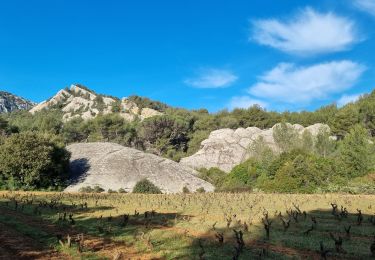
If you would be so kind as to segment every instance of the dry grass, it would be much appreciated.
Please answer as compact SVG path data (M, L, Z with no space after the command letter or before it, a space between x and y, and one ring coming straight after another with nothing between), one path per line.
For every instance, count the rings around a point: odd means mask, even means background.
M273 258L324 258L324 251L320 250L320 242L331 251L326 257L347 258L371 258L370 248L375 234L375 217L373 224L370 218L375 215L375 195L323 194L304 195L294 194L254 194L246 193L234 194L218 193L161 195L119 194L98 194L27 192L0 192L1 208L14 211L17 202L17 212L31 218L40 218L69 232L82 232L93 239L98 238L111 245L94 250L87 245L86 252L80 252L77 257L93 254L97 256L112 258L113 249L122 257L123 252L142 258L191 259L212 259L222 256L227 259L235 258L237 243L233 229L243 231L244 248L239 255L243 260L250 257ZM336 238L343 237L342 247L346 252L336 252L335 243L330 233ZM268 218L270 225L270 237L268 240L264 228L265 218ZM74 224L70 223L69 218L64 221L60 219L64 213L73 214ZM290 227L285 231L280 215L285 221L290 220ZM342 205L347 211L347 217L340 217ZM357 209L361 210L363 220L359 225ZM335 217L331 204L339 205ZM350 238L344 231L351 225ZM124 225L124 215L129 215L129 221ZM221 244L218 238L221 234L225 241ZM313 223L312 218L316 219L317 225ZM25 205L22 210L20 205Z

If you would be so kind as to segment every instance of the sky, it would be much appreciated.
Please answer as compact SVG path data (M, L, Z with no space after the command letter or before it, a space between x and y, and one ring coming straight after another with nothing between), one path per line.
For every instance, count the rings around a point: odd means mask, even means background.
M192 109L207 108L211 113L224 109L245 108L257 104L268 110L285 111L313 110L336 101L338 106L342 106L373 90L375 85L375 0L250 0L189 0L129 1L101 0L14 0L0 2L0 89L16 94L36 102L40 102L54 95L57 91L74 83L80 83L99 93L121 97L136 95L148 97L178 107Z

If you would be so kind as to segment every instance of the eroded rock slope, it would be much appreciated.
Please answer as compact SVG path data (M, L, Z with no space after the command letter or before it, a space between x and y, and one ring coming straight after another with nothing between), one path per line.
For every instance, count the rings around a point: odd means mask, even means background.
M126 120L132 121L138 118L141 120L153 116L162 115L162 113L150 108L140 108L132 101L126 98L119 99L114 97L106 96L97 94L90 90L79 85L71 85L70 89L61 89L56 95L49 99L38 104L30 110L31 114L45 109L48 109L56 107L60 108L64 114L63 117L64 121L68 121L74 118L79 117L85 120L94 118L101 113L102 114L108 114L116 112Z
M190 191L194 191L199 188L203 187L206 191L213 191L214 187L209 183L196 177L196 171L188 167L179 164L173 161L151 154L145 153L141 151L112 143L77 143L68 146L67 148L71 153L71 170L74 176L72 184L67 187L65 191L77 191L82 187L90 186L93 187L97 185L106 190L110 189L115 190L122 188L131 192L135 184L141 179L146 178L156 185L165 193L180 193L185 185Z
M0 113L7 113L18 110L28 110L33 107L36 104L32 102L21 97L15 95L8 92L2 91L0 91Z
M221 129L211 132L208 138L201 143L201 148L198 152L191 156L181 159L181 164L191 167L195 169L216 167L228 173L235 166L246 160L251 156L251 152L248 150L251 143L261 136L268 146L276 152L278 148L273 137L273 131L277 125L276 125L269 129L263 130L256 127L243 128L239 128L235 130L231 129ZM305 128L303 126L296 124L294 125L288 124L289 127L293 127L300 135L306 130L310 132L313 136L317 135L320 129L327 129L329 132L329 126L322 124L315 124Z

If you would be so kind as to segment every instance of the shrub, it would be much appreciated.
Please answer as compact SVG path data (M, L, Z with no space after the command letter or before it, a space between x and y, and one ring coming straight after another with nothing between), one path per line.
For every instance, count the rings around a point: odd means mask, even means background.
M110 189L109 188L107 192L110 193L118 193L114 190Z
M162 193L160 189L155 185L153 183L146 179L141 179L143 180L138 181L134 187L133 189L133 193L154 194L160 194Z
M94 190L90 187L92 186L87 186L85 187L81 187L79 190L79 192L84 193L92 193Z
M190 193L190 191L187 186L184 186L182 190L183 193L188 194Z
M101 193L105 191L104 189L97 185L93 188L93 192L96 193Z
M202 187L199 188L195 191L198 193L205 193L206 192L204 188Z
M199 170L199 175L198 177L212 184L216 187L217 187L221 186L227 174L223 171L218 168L214 167L213 168L207 169L202 168L202 169Z
M121 188L118 190L118 193L127 193L125 189Z

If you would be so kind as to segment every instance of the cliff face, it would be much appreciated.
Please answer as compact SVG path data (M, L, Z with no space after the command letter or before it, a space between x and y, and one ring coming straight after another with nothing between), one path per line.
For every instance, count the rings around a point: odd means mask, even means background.
M7 92L1 91L0 92L0 113L8 113L17 110L28 110L32 108L32 107L36 104L32 102L20 97Z

